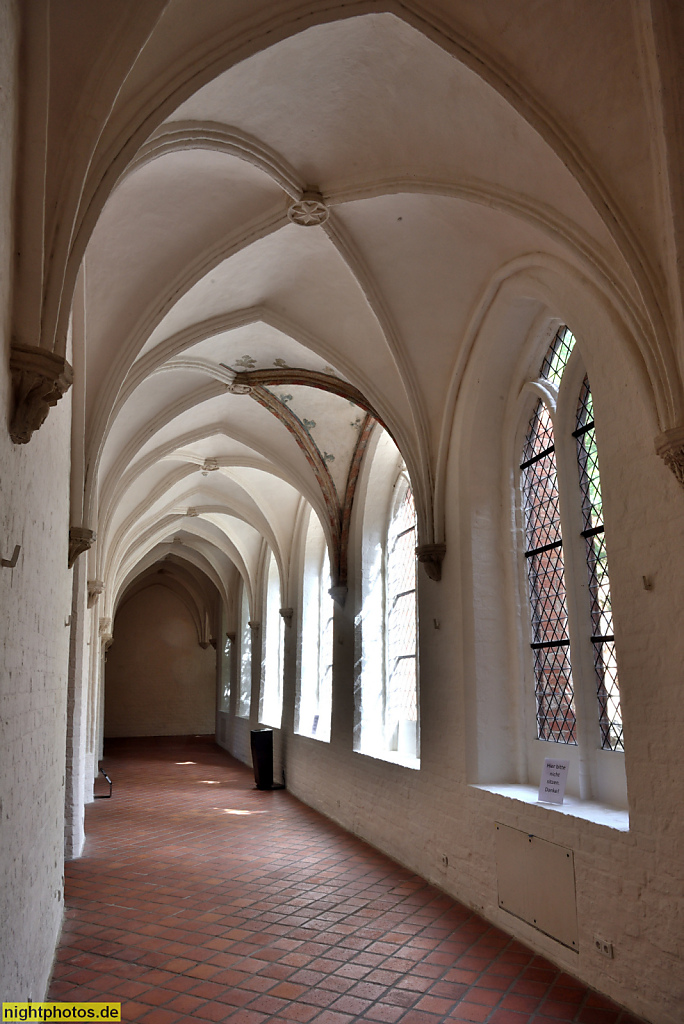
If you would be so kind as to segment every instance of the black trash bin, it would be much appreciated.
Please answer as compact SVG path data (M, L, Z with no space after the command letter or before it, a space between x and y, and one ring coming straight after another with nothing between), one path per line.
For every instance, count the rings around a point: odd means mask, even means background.
M251 730L251 750L256 787L261 790L273 789L273 730L269 728Z

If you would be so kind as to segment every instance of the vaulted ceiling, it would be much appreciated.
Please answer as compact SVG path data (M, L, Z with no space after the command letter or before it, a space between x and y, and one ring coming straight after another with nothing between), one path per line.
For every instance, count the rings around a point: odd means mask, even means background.
M180 548L227 594L239 573L252 586L264 541L276 552L287 594L289 560L298 517L310 505L321 520L334 550L337 582L344 582L343 526L353 495L354 474L372 430L387 429L400 449L414 484L422 543L444 540L434 509L434 485L451 436L454 384L482 304L508 266L540 252L629 289L630 273L624 255L567 165L499 92L425 35L390 13L376 13L310 27L232 65L180 104L145 140L116 183L89 240L79 275L72 327L75 345L86 338L86 512L98 527L97 576L106 581L111 600L140 570Z

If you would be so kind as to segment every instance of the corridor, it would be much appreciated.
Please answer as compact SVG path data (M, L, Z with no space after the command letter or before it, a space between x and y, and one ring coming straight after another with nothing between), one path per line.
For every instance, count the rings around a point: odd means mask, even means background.
M636 1018L592 992L434 888L281 791L257 792L250 771L209 741L168 739L109 741L104 764L114 781L114 797L88 806L85 856L66 865L66 918L49 995L50 1000L122 1001L122 1021L169 1024L229 1021L233 1024L311 1024L434 1024L446 1020L501 1024L639 1024Z

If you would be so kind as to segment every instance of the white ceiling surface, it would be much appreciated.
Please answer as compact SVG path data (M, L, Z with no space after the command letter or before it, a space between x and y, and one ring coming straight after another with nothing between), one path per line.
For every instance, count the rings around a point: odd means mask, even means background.
M433 474L451 380L475 312L498 270L518 256L541 252L579 263L589 251L624 280L626 271L602 222L564 165L526 122L481 79L405 23L383 13L312 28L240 63L197 92L161 126L111 195L85 254L89 466L96 471L100 570L118 574L118 560L145 556L178 534L177 510L193 506L208 510L181 522L189 546L224 536L255 579L261 543L274 544L281 566L288 566L301 495L322 512L324 506L315 474L291 432L251 396L228 393L232 372L297 368L328 374L356 385L404 447L409 466ZM274 383L267 385L308 427L342 499L363 411L340 396L307 386ZM324 194L331 216L324 226L300 227L286 218L292 198L281 182L289 180ZM221 469L201 475L200 462L216 458Z

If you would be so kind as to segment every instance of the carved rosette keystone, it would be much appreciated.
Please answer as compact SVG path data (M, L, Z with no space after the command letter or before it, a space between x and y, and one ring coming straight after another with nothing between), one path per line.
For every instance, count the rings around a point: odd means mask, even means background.
M227 392L234 395L249 395L252 391L252 387L247 384L243 384L233 380L230 384L226 385Z
M441 568L446 549L445 543L422 544L416 548L416 553L418 560L423 566L428 577L434 581L441 581Z
M71 527L69 531L68 568L72 567L77 557L92 546L96 539L96 535L93 530L83 527Z
M88 596L87 599L87 607L92 608L97 601L100 595L104 592L105 586L104 581L98 580L88 580L87 585Z
M684 427L676 427L662 433L655 438L655 446L656 452L663 460L667 466L674 474L680 485L684 486Z
M291 222L300 226L319 226L325 223L329 217L329 210L321 194L313 190L304 191L299 200L292 202L287 211L288 218Z
M33 433L43 424L49 412L73 383L73 370L64 358L38 346L23 345L15 342L11 346L10 362L13 396L13 408L10 426L10 437L15 444L24 444L29 442Z

